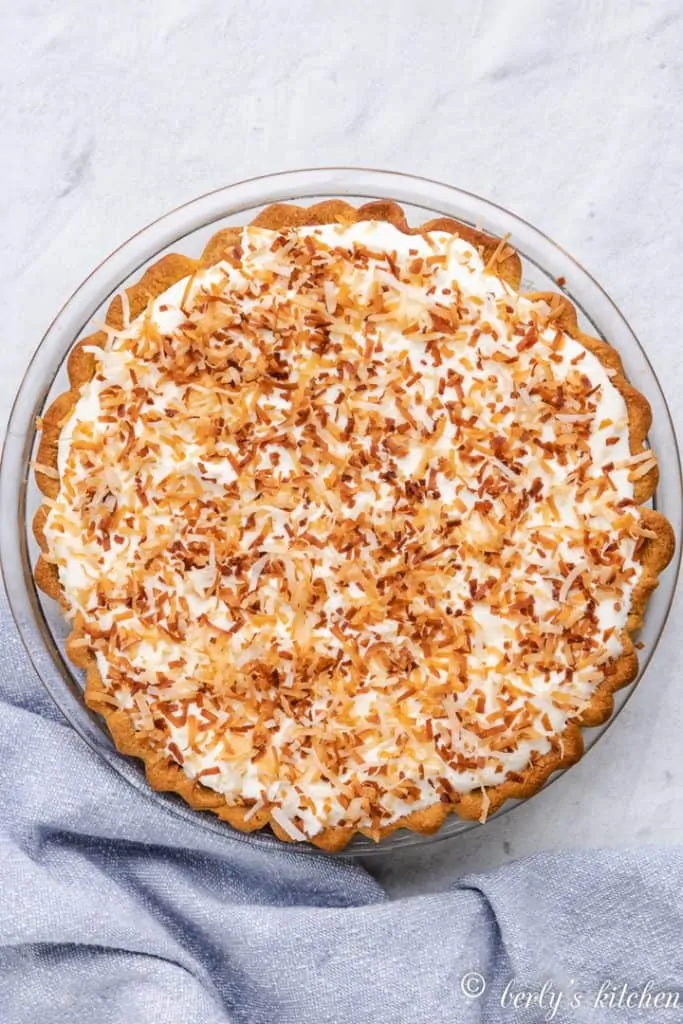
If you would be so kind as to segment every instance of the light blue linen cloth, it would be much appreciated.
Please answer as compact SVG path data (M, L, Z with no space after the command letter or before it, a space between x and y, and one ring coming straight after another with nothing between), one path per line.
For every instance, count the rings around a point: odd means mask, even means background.
M683 1021L683 855L678 849L535 856L483 875L463 878L449 892L390 901L363 868L335 859L222 838L188 824L128 785L75 734L44 693L25 656L3 602L0 608L2 675L0 686L0 1024L225 1024L232 1021L292 1024L394 1024L572 1022Z

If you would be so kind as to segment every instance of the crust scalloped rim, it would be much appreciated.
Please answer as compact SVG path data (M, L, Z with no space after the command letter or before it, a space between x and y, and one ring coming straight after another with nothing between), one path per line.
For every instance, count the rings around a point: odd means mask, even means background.
M552 774L578 761L584 751L581 727L600 725L612 715L614 693L635 679L639 664L631 635L641 627L648 599L675 550L675 539L671 526L662 514L641 506L642 522L656 536L645 539L638 553L643 572L633 594L629 617L621 637L623 652L609 664L603 681L596 687L589 703L552 739L550 751L533 757L516 781L508 779L495 786L469 792L413 812L378 830L329 827L307 840L323 851L340 852L358 832L378 842L402 827L424 835L436 833L451 812L466 820L484 820L510 799L528 799L540 790ZM89 708L104 718L118 751L143 760L147 779L153 790L177 792L193 809L210 811L245 834L268 826L281 841L295 842L265 809L251 814L248 805L228 805L223 796L189 777L164 751L148 746L149 739L162 741L163 735L146 734L142 743L127 714L111 705L92 652L81 644L83 633L76 618L65 648L72 663L86 672L84 699ZM284 203L270 204L250 224L275 230L289 227L374 220L387 221L406 234L422 234L429 231L451 232L471 243L501 279L518 291L521 280L521 260L510 245L445 216L410 229L401 206L392 201L374 201L356 208L340 200L329 200L306 208ZM652 416L648 401L627 381L619 354L610 344L581 332L573 303L556 292L523 293L532 300L545 300L555 312L554 323L591 352L612 372L611 381L623 396L628 410L630 454L643 451ZM149 302L184 277L218 262L238 240L241 227L221 229L208 241L199 260L170 253L148 268L138 282L126 289L131 323L147 306ZM58 396L44 414L37 462L58 471L58 444L62 426L70 416L82 388L95 373L95 359L84 346L104 346L107 336L102 330L76 343L67 362L70 390ZM41 554L34 572L37 585L65 608L66 604L56 567ZM656 467L634 483L634 499L642 506L653 494L659 477ZM50 508L42 503L33 522L34 533L43 554L49 550L43 529ZM46 497L55 498L59 491L59 479L35 470L36 483ZM117 295L110 305L104 322L116 329L123 328L123 304Z

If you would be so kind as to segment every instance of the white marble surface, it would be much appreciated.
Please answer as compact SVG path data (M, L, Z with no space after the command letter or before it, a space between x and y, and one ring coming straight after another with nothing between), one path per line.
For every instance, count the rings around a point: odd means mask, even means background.
M4 8L0 44L0 225L0 285L2 302L0 400L5 414L31 352L58 307L102 256L149 220L201 192L248 176L300 166L353 164L402 170L448 181L495 199L540 226L594 272L628 316L660 375L677 423L683 414L683 346L680 341L683 138L681 127L683 10L677 0L483 3L472 0L368 2L364 0L312 0L287 4L274 0L175 0L94 4L86 0L27 0ZM530 804L466 837L396 857L373 858L373 865L394 892L441 887L458 874L548 847L683 841L683 766L679 721L683 710L680 643L683 610L679 602L647 677L618 721L587 759Z

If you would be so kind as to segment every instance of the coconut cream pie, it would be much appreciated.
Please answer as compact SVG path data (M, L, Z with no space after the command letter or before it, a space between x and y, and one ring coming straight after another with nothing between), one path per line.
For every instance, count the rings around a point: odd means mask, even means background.
M378 840L400 826L433 833L450 813L482 820L507 799L533 794L553 771L578 759L582 749L580 728L608 718L614 690L632 680L638 666L631 634L640 626L647 598L673 549L672 531L661 515L643 506L656 487L656 458L644 444L651 417L647 401L625 380L619 356L609 345L581 333L572 305L557 294L520 294L520 260L508 245L446 218L409 230L400 207L381 201L361 208L331 202L308 208L270 206L249 227L225 229L210 241L200 261L167 255L111 304L104 329L78 344L69 358L70 389L45 414L35 476L46 497L35 524L43 553L35 570L38 584L61 602L72 627L68 654L87 671L86 702L104 716L119 749L144 760L149 781L247 831L268 826L283 840L308 840L326 850L342 848L356 831Z

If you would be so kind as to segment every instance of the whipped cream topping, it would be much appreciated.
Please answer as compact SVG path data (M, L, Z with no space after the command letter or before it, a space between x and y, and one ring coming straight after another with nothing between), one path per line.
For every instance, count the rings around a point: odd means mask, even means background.
M418 809L518 777L532 759L558 744L568 721L580 713L622 649L623 633L640 567L635 554L640 528L632 481L643 465L629 450L627 408L605 365L555 324L556 311L515 293L487 268L472 245L447 233L408 236L387 223L365 222L273 231L249 227L224 261L172 286L132 323L94 350L97 366L61 432L58 463L61 486L44 530L72 617L93 647L105 692L192 779L255 811L266 808L292 838L310 837L334 825L377 830Z

